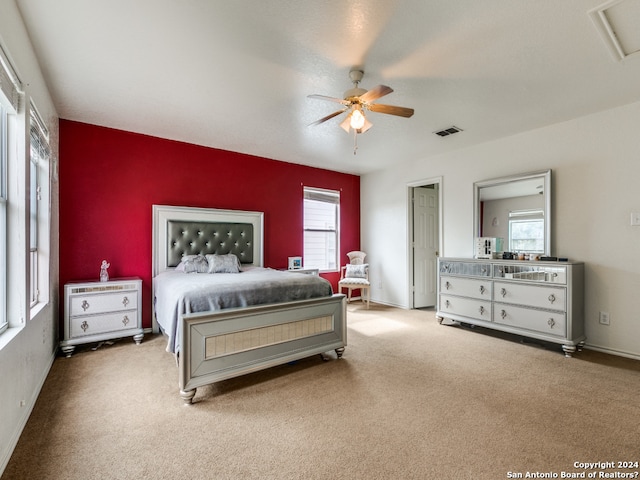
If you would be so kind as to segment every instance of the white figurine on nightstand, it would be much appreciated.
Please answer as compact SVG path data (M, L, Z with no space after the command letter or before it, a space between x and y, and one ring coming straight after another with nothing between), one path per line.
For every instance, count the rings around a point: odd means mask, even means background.
M107 270L110 266L110 264L105 260L103 260L101 265L100 274L100 281L103 282L107 282L109 279L109 275Z

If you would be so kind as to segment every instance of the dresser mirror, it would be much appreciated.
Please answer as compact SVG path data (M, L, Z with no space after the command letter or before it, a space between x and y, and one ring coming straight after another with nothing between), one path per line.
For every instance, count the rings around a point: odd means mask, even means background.
M540 171L486 180L474 183L474 237L503 238L502 251L548 256L551 254L550 242L551 222L551 170ZM476 239L474 238L474 251L476 251Z

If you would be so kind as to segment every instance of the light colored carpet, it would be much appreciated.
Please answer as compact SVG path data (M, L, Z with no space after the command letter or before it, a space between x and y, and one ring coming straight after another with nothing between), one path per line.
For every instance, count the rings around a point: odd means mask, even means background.
M512 473L532 473L595 472L602 469L574 468L574 462L640 461L640 362L586 350L567 360L558 347L541 347L481 329L439 325L432 311L410 311L373 305L369 311L356 302L348 307L349 343L343 358L324 362L317 356L199 389L192 406L184 406L177 389L178 372L173 357L165 351L165 338L148 335L139 347L127 338L94 351L83 347L71 358L57 358L26 428L1 479L280 479L505 479ZM616 468L607 471L640 471Z

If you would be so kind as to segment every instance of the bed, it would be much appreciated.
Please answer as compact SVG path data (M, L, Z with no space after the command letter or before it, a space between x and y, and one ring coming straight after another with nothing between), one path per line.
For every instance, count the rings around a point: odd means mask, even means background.
M342 357L346 344L346 302L344 294L332 294L331 285L319 276L263 268L263 213L242 211L153 205L153 330L167 336L167 350L175 354L178 362L180 395L190 405L198 387L317 354L327 358L324 353L334 350L338 358ZM208 273L234 271L232 258L239 260L239 273ZM202 256L208 260L207 266L198 263ZM188 271L196 268L199 272L185 273L185 264ZM186 258L197 263L185 262Z

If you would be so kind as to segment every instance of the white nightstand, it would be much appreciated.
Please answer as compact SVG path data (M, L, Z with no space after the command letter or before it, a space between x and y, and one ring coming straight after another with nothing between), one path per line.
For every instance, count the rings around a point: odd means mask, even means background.
M64 288L65 301L64 316L64 338L60 343L61 350L70 358L77 344L97 342L129 336L133 336L136 344L140 344L143 338L141 307L142 307L141 291L142 280L138 278L125 278L102 282L77 282L66 284Z
M288 269L287 271L294 273L298 273L314 275L318 276L319 274L319 269L317 268L301 268L297 269Z

